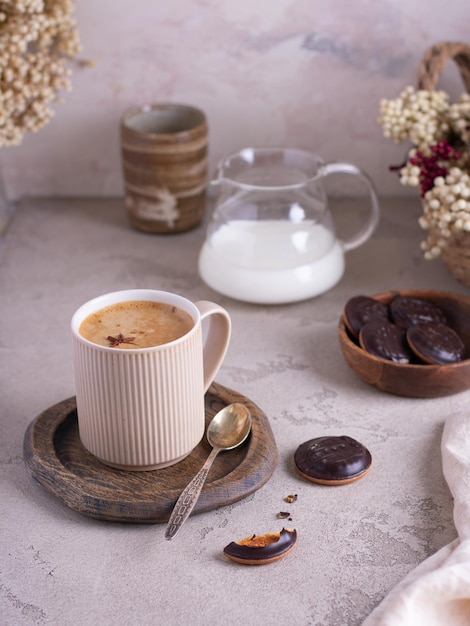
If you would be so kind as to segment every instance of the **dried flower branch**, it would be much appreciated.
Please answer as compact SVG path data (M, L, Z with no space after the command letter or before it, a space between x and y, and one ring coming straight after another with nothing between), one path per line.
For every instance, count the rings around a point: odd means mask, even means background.
M74 6L70 0L0 0L0 146L19 145L26 132L35 132L44 126L55 113L49 104L59 100L59 92L71 90L70 71L67 66L69 61L75 58L81 47L80 40L75 20L73 16Z
M456 232L470 232L470 156L468 144L470 140L470 94L464 94L454 103L450 103L448 95L442 91L415 90L408 86L395 100L381 100L379 122L383 129L384 136L398 142L408 140L413 146L409 151L404 165L390 169L399 170L401 183L408 186L419 187L423 198L424 214L419 221L420 226L428 232L428 239L421 244L426 260L438 257Z

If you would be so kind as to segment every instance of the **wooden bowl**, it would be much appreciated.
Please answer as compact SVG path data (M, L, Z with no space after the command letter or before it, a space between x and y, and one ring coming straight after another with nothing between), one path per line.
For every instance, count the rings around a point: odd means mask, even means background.
M470 388L470 298L460 294L442 291L424 290L399 290L382 292L371 297L385 304L390 303L393 298L399 295L418 298L429 301L440 307L446 316L448 324L458 333L465 345L464 359L460 362L443 365L411 364L400 364L377 357L363 350L347 329L342 318L338 326L340 347L348 365L363 381L382 391L401 396L419 398L427 398L440 397L462 392Z

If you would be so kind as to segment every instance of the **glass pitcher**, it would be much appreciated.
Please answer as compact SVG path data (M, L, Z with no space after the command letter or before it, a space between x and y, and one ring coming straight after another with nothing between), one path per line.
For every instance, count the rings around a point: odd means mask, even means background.
M246 148L223 159L219 164L212 184L219 188L215 207L199 257L199 271L205 283L220 293L244 301L263 304L280 304L308 299L329 290L340 280L344 272L344 253L361 245L371 236L379 220L379 206L376 193L368 177L351 163L325 163L316 155L300 149L272 148ZM368 189L372 206L367 221L356 235L343 242L337 238L322 182L323 177L333 173L343 173L361 177Z

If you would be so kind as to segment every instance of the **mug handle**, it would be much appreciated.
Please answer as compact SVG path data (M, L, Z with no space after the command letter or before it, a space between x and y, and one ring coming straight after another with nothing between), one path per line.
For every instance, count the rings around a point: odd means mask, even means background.
M209 317L211 318L204 345L203 352L204 387L204 391L206 391L215 378L227 351L231 334L231 320L227 311L219 305L209 301L199 301L194 304L199 309L201 317L201 322L205 319Z
M369 192L371 204L371 209L368 220L359 232L355 235L342 242L344 251L350 251L360 246L368 240L378 225L380 213L378 198L373 184L369 176L353 164L346 162L337 162L335 163L326 163L319 168L319 176L326 176L336 173L343 173L358 176L365 182Z

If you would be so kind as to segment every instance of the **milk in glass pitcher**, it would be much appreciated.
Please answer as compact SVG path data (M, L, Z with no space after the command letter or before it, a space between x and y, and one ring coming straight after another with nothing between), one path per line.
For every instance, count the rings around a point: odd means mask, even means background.
M319 295L336 285L344 273L344 253L361 245L371 236L379 220L379 206L376 193L368 177L354 165L345 162L325 163L316 155L304 150L283 148L246 148L221 160L212 184L218 186L218 197L199 258L199 270L202 278L209 286L220 293L243 301L262 304L278 304L299 301ZM322 182L323 177L333 173L350 174L361 178L368 189L371 205L367 221L356 235L345 241L337 239Z

